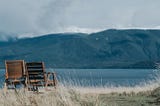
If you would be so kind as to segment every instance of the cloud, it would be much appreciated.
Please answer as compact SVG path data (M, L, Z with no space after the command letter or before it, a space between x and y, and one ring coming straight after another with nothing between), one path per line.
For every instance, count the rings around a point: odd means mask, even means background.
M129 29L130 28L159 28L160 24L160 16L157 11L160 10L160 1L158 0L101 0L0 0L0 39L6 39L10 36L15 37L17 36L22 37L31 37L35 36L49 33L70 32L82 32L89 33L98 31L102 29L117 28L123 29L125 28Z
M69 32L80 33L87 33L88 34L101 31L106 29L99 29L95 28L97 29L91 28L82 28L74 26L69 26L71 27L67 27L65 30L64 28L64 32L68 32L71 33Z
M160 25L160 19L159 21L160 16L158 12L158 11L160 8L160 2L153 2L149 4L143 7L143 6L135 11L135 12L132 17L132 26L137 27L144 27L148 28L146 27L151 28L156 27Z
M3 33L3 36L2 33L0 34L1 38L4 38L4 34L6 36L4 33L13 33L15 34L10 36L17 36L21 35L30 34L31 33L36 35L37 34L45 33L54 32L58 30L61 25L62 27L64 23L65 13L65 12L67 8L72 1L73 0L31 0L33 1L25 0L11 0L13 1L7 0L0 0L0 32L4 32Z
M18 39L17 35L16 35L12 33L6 33L0 32L0 41L7 41L11 39L14 40Z

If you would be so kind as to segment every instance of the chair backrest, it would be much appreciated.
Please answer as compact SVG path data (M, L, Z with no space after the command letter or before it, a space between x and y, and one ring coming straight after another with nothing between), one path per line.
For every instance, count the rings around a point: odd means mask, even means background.
M6 70L6 76L5 74L7 80L8 79L15 79L22 78L23 77L25 73L25 69L24 60L9 60L11 61L6 60L5 62Z
M28 80L41 80L46 81L46 76L44 75L45 71L44 64L43 62L28 62L30 63L26 63L26 68Z

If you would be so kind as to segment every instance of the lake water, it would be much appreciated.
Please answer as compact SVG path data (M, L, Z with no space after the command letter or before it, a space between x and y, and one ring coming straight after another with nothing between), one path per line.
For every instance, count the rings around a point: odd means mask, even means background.
M47 69L47 71L55 71L57 74L58 79L60 83L62 83L66 85L85 86L122 86L134 86L139 85L146 82L153 80L155 80L155 76L158 71L159 70L149 69ZM4 76L5 70L0 70L0 86L2 87L4 80Z

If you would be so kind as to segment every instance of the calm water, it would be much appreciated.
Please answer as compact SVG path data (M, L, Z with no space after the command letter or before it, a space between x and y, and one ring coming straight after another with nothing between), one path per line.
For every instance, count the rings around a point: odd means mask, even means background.
M49 69L46 71L56 71L59 82L63 83L67 85L72 84L72 85L83 86L120 86L133 86L138 85L145 82L152 80L156 79L155 78L154 75L155 77L156 70L152 69L54 69ZM4 81L4 75L5 71L4 70L0 70L0 86L2 86Z

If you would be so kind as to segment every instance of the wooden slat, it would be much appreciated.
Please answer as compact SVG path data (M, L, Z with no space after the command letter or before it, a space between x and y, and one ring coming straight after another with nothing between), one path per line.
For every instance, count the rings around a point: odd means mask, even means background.
M31 77L33 76L29 77L30 80L44 80L44 78L39 76L35 77Z
M32 79L38 80L36 79L40 80L44 80L44 77L40 76L31 76L29 77L30 81Z
M28 72L28 74L44 74L41 72L35 71L32 71Z
M27 66L42 66L42 62L39 62L35 63L37 62L34 62L30 63L26 63Z
M32 71L39 72L43 72L43 69L28 69L27 68L28 72L34 72Z
M28 70L30 68L42 68L42 66L27 66Z

